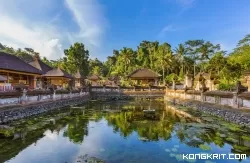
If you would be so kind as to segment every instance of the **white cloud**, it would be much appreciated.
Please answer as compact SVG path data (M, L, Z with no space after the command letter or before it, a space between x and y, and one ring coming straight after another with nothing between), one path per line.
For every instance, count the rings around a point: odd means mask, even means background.
M75 42L83 42L86 48L90 50L90 54L97 55L101 47L101 42L104 31L105 20L103 15L102 8L97 2L96 0L70 0L60 1L62 4L67 6L69 10L64 8L64 11L60 10L56 13L54 10L57 5L58 1L56 2L48 0L39 0L35 1L31 0L14 0L2 1L0 0L0 42L8 46L12 46L15 48L23 48L27 47L32 48L43 56L45 56L51 59L57 59L63 56L63 49L67 48ZM57 21L65 22L64 18L58 12L71 12L75 21L68 21L67 23L77 24L81 30L71 29L72 25L68 28L65 28L65 24L56 24Z
M0 14L1 25L0 28L0 42L9 46L13 46L15 48L22 48L27 47L32 48L43 56L49 57L51 59L55 59L62 56L62 46L57 36L56 31L52 27L42 28L37 25L29 26L27 22L16 19L15 18Z
M164 27L163 27L161 31L159 32L158 37L164 37L167 32L173 32L179 30L175 27L172 26L174 25L168 25Z
M106 21L103 15L103 11L102 6L98 4L97 0L66 0L66 5L68 8L72 13L74 17L75 22L77 23L80 29L78 34L73 36L73 37L83 39L84 43L92 47L96 48L100 48L103 35L104 35L104 31L106 27Z

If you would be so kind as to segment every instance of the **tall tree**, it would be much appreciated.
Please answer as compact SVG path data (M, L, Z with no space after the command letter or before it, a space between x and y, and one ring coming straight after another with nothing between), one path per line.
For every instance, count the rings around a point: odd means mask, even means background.
M79 70L81 74L81 75L86 76L88 75L89 71L88 67L89 51L85 49L85 47L83 43L79 43L77 42L68 49L66 49L64 50L65 56L64 60L67 62L64 62L65 68L69 73L73 74L77 72Z
M172 61L172 56L171 45L167 43L163 43L163 44L159 46L157 56L157 65L161 67L162 71L163 83L165 86L165 69L169 69Z
M135 62L135 57L133 49L124 47L125 48L121 49L120 53L121 57L120 59L122 59L122 60L124 64L123 63L124 67L124 70L123 70L126 75L129 71L129 65L132 65L133 63L134 60Z
M174 50L176 54L178 60L181 64L181 69L183 75L184 73L184 60L185 62L184 57L186 54L186 50L183 44L179 44L177 48L174 49L176 50Z
M229 62L233 64L233 63L237 63L241 65L243 71L245 70L249 70L250 64L250 56L249 58L250 50L250 34L247 35L242 39L238 42L237 48L235 49L234 50L229 56Z
M187 51L187 55L193 59L194 61L194 76L196 72L196 65L199 63L206 61L215 53L220 50L220 45L213 45L210 41L206 42L203 40L190 40L185 43L185 44ZM202 66L201 70L204 70L204 67ZM203 65L202 63L201 65Z

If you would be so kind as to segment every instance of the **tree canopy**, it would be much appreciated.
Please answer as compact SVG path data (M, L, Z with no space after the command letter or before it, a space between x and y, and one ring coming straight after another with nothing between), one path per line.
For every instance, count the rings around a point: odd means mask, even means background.
M56 60L50 60L45 57L41 58L45 63L53 67L59 66L69 73L74 74L79 70L82 76L86 76L91 74L95 74L103 77L107 77L115 75L119 75L123 80L131 72L139 68L149 68L162 75L162 84L169 80L169 75L171 74L179 77L179 79L183 79L184 75L188 73L195 75L199 72L203 71L216 73L220 78L220 80L228 83L232 83L239 80L244 71L248 70L250 67L250 34L248 34L238 42L235 49L230 53L221 50L219 44L213 44L212 42L201 39L193 40L188 40L184 43L180 43L177 47L172 47L169 43L165 42L161 43L157 41L150 41L144 40L138 45L136 49L133 49L129 47L124 47L120 49L114 49L112 54L108 56L105 62L101 61L95 57L95 59L91 58L89 52L83 43L76 42L67 49L64 50L64 57ZM36 52L32 48L16 49L7 46L0 43L0 51L4 51L10 53L19 57L27 62L31 60L35 57L40 58L40 54Z

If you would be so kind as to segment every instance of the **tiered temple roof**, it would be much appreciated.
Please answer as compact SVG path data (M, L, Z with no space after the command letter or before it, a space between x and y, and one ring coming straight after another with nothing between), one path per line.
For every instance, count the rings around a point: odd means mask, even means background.
M55 68L49 71L45 74L42 76L49 77L62 77L69 78L73 78L73 76L72 76L66 72L62 70L58 67L59 68Z
M87 77L88 80L92 80L95 81L96 80L100 80L101 78L97 75L93 74L95 75L91 75Z
M36 68L29 64L28 64L16 56L4 52L0 52L0 69L13 71L20 72L28 73L33 74L37 74L41 75L42 73L42 71Z
M29 64L38 69L42 71L43 74L45 74L49 71L53 69L53 68L43 62L39 59L36 58L31 62Z
M156 72L153 71L153 70L145 68L142 68L138 69L134 71L130 74L126 77L128 77L132 79L153 79L161 77L161 75Z

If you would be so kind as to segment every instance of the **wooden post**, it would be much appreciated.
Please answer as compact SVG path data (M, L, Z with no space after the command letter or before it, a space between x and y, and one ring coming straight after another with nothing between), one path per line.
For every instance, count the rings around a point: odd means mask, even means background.
M7 72L7 82L9 85L9 72Z

